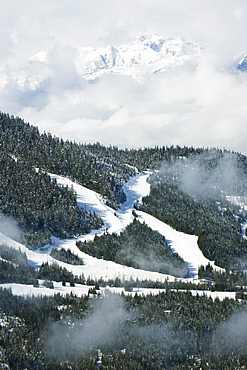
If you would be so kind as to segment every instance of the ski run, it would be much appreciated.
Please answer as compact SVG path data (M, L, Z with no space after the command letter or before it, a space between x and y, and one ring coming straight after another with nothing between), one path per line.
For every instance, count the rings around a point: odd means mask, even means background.
M104 226L99 230L94 230L89 234L85 235L81 235L76 238L66 239L52 238L52 243L35 251L30 250L21 244L0 233L0 240L2 244L5 244L26 253L29 264L35 268L39 268L41 264L47 262L52 265L55 262L78 276L84 274L85 278L98 279L102 278L105 280L119 278L123 280L135 279L157 281L164 282L165 280L174 281L175 277L155 272L138 269L125 266L109 261L92 257L80 251L76 245L76 240L92 240L96 234L100 235L107 231L109 233L118 233L134 220L132 213L134 204L141 201L142 197L148 195L151 187L147 181L150 171L145 171L130 178L124 187L127 198L126 202L121 205L121 209L116 211L105 204L103 197L99 194L76 183L66 178L54 174L50 174L51 178L56 180L58 185L72 187L76 193L78 205L92 212L94 212L104 221ZM193 235L189 235L179 232L152 216L142 211L136 211L139 222L145 222L149 227L163 235L168 242L173 252L179 254L189 266L190 274L188 278L183 280L191 281L198 278L198 267L202 265L206 266L209 262L214 268L218 268L210 261L204 257L197 244L197 237ZM54 282L54 289L50 289L43 287L41 282L40 287L34 287L30 285L14 284L12 283L0 284L1 287L11 288L13 294L26 296L31 295L48 295L58 293L64 294L72 292L78 295L87 294L89 287L78 284L74 287L64 286L60 283ZM70 250L84 260L84 265L72 265L53 259L49 254L52 248L62 248ZM162 290L156 289L136 289L127 294L134 294L137 292L143 294L147 294L148 292L157 293ZM222 292L206 292L213 297L223 298ZM116 292L122 292L124 288L111 288L106 288ZM235 292L230 294L235 296Z

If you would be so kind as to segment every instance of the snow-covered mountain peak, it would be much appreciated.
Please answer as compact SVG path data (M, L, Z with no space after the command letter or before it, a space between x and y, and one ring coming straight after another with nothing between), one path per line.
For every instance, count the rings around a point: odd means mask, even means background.
M29 57L29 61L34 62L40 62L44 63L47 62L48 56L47 52L43 51L41 51L37 53L30 58Z
M140 79L147 74L154 73L158 71L164 71L176 67L197 56L200 55L201 47L180 37L174 38L171 37L165 38L159 35L154 34L150 36L143 36L136 40L130 43L121 45L119 47L109 46L105 48L85 48L83 47L79 49L79 57L76 61L77 69L83 78L90 80L97 78L106 73L110 74L127 75L136 79Z

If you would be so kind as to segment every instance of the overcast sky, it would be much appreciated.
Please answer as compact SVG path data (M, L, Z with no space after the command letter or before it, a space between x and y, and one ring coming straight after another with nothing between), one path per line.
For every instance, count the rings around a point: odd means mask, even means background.
M247 74L234 74L227 71L236 58L247 52L247 0L88 0L9 0L0 2L1 21L0 28L0 110L19 116L40 128L41 132L45 130L61 137L83 142L93 142L98 141L106 145L112 144L121 147L138 147L160 145L188 145L209 147L214 146L247 153ZM201 44L205 49L195 69L182 68L159 75L150 76L142 85L127 77L105 76L92 85L79 80L74 61L77 54L78 47L91 45L97 47L111 45L117 46L131 42L143 35L147 35L152 33L173 37L180 36ZM49 69L29 67L30 81L20 88L21 80L26 78L26 71L29 58L41 51L49 52ZM32 79L43 82L33 86Z

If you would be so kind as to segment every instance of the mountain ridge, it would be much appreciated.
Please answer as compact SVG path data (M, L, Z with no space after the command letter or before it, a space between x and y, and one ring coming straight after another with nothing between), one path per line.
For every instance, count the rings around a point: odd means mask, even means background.
M79 57L76 62L77 68L80 74L87 79L95 79L105 73L120 74L131 76L136 79L140 79L147 74L151 74L160 71L164 71L175 67L193 59L200 55L201 47L180 37L175 38L171 37L165 38L156 34L149 36L143 36L136 40L128 44L124 44L117 47L109 46L105 48L79 48Z
M106 75L124 76L132 78L140 83L144 82L146 77L153 74L166 72L180 67L188 63L196 66L205 48L197 42L179 36L175 37L170 36L166 37L156 34L142 36L130 43L122 44L117 46L109 45L105 47L83 46L76 48L71 48L68 46L56 46L48 50L40 50L31 56L18 67L14 65L8 67L8 71L3 71L0 83L1 88L5 88L9 83L13 84L22 91L30 90L33 91L46 90L45 86L50 85L55 75L65 83L65 88L69 88L75 85L79 86L86 81L90 83ZM243 72L247 69L246 53L233 61L229 71L235 70ZM66 75L70 76L65 78Z

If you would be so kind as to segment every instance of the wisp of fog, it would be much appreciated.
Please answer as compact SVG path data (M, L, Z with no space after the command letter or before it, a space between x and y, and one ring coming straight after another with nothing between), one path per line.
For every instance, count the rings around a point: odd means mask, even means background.
M22 233L20 228L18 225L17 221L16 221L13 219L4 215L0 212L0 232L6 236L18 242L22 242ZM1 239L0 241L1 243Z
M46 342L46 352L48 356L59 358L63 357L68 358L72 356L77 356L87 351L91 348L99 348L110 343L115 334L119 329L126 318L126 312L124 306L124 302L121 296L108 293L105 297L96 298L92 300L93 310L85 319L70 322L60 323L62 322L53 323L50 329L50 335Z
M215 348L216 352L221 355L231 353L242 352L247 353L247 311L242 312L234 313L228 320L220 324L213 336L213 341Z
M179 189L190 196L194 196L206 198L213 198L225 195L240 195L244 196L247 192L246 184L247 177L241 169L237 160L237 154L226 152L221 156L218 156L216 150L212 150L204 154L201 153L199 157L182 158L171 163L166 163L161 166L161 176L167 180L172 181L178 185Z

